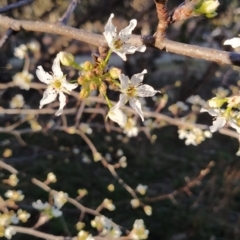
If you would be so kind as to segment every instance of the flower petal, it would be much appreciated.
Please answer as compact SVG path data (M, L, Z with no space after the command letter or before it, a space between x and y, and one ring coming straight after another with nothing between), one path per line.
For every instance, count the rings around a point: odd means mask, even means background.
M66 97L61 91L59 94L59 100L60 104L59 109L56 113L55 115L58 116L62 114L64 106L66 105Z
M208 112L211 116L215 117L220 115L220 110L218 109L209 109L201 108L200 112Z
M44 91L43 96L42 100L41 98L39 109L40 108L44 107L42 106L45 105L55 100L57 96L57 92L54 88L50 87L49 87Z
M63 86L67 91L71 91L79 86L78 85L77 83L73 84L68 82L65 80L63 82Z
M146 72L147 74L147 70L145 69L140 73L134 74L131 78L131 82L133 86L137 86L138 85L143 81L144 75Z
M44 83L49 85L52 81L53 80L53 76L43 70L42 66L38 66L36 72L36 74L39 80Z
M119 36L123 42L126 42L130 37L134 28L135 28L137 24L137 20L136 19L132 19L134 20L131 20L128 26L123 29L119 32Z
M106 30L103 33L103 34L105 38L108 43L109 47L111 44L113 39L116 37L117 33L116 27L112 24L112 19L114 16L114 14L112 13L109 18L107 23L104 28Z
M144 120L144 118L143 113L141 108L141 104L139 100L136 98L131 98L129 101L130 106L138 113L142 120L143 122Z
M121 58L122 58L123 61L126 61L127 60L126 56L126 52L125 52L120 49L119 50L113 49L113 53L114 52Z
M223 44L224 45L230 45L234 48L240 47L240 38L234 37L234 38L226 40Z
M119 100L117 104L110 109L116 109L121 107L125 105L128 100L127 95L123 94L120 94Z
M141 85L136 88L137 90L137 96L144 97L150 97L154 96L157 92L161 92L159 91L154 90L154 88L149 85L143 84L145 85Z
M121 85L121 90L127 90L127 89L129 85L129 80L128 76L124 75L125 74L120 74L119 78Z
M221 128L225 125L227 121L226 120L224 117L218 117L217 119L213 121L213 125L211 127L210 125L210 130L211 132L215 132Z
M53 62L52 69L53 73L56 78L61 78L63 77L63 73L60 66L60 56L59 54L61 53L57 54L57 55Z
M108 116L111 120L117 123L122 127L124 127L126 125L127 119L126 115L125 115L121 109L117 108L111 108L109 111Z

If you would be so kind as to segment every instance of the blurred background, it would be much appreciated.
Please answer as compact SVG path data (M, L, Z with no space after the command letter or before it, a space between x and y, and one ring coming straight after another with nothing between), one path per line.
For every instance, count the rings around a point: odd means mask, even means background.
M13 166L22 173L17 188L23 191L25 198L20 204L21 208L27 209L31 214L31 219L23 226L32 226L37 220L40 214L30 206L36 199L48 200L48 194L30 183L30 178L35 177L43 181L49 172L54 172L59 180L51 186L57 190L66 192L72 197L76 197L78 188L86 188L89 194L80 201L83 205L95 209L106 198L112 199L117 209L112 212L105 210L101 212L121 226L131 230L134 219L143 219L147 228L150 232L149 239L174 240L194 239L223 240L240 240L240 167L239 158L235 155L239 146L237 139L217 133L196 145L186 145L185 140L179 139L178 127L170 125L161 119L147 118L144 125L137 117L133 117L139 130L137 136L130 137L112 123L106 128L104 118L100 114L83 113L77 127L84 131L100 153L111 163L118 163L120 159L127 162L127 166L117 169L119 176L134 189L141 183L148 186L146 196L140 196L143 201L152 207L152 216L147 216L142 208L133 209L130 203L132 197L127 192L100 162L94 162L89 147L81 137L73 132L60 131L60 126L76 126L76 115L81 103L69 96L66 108L76 108L76 112L58 118L54 114L27 114L20 111L15 114L8 114L6 109L38 109L43 90L15 86L7 87L16 75L24 69L33 75L31 83L40 83L35 74L36 66L41 65L47 71L51 71L52 62L59 51L71 52L80 63L91 59L91 54L97 52L96 47L64 37L46 33L21 31L13 34L0 50L0 127L0 157L7 163ZM238 93L240 80L238 67L226 66L148 48L145 53L128 55L128 61L124 62L116 55L112 57L110 64L122 69L123 73L130 76L145 69L149 70L143 82L161 90L162 94L143 102L145 111L158 111L165 115L203 124L211 125L213 119L207 114L198 114L201 103L219 94L226 96ZM158 24L154 0L82 0L75 10L68 23L70 26L101 34L111 13L115 13L114 24L120 29L124 28L132 18L137 19L138 24L134 34L153 35ZM236 0L220 0L217 17L210 19L203 17L193 18L173 24L167 31L168 38L176 41L229 51L233 51L232 47L222 45L224 40L237 36L240 32L240 3ZM13 18L49 22L56 22L68 8L69 0L36 0L29 5L10 11L4 14ZM75 225L79 218L79 211L67 203L63 209L65 221L72 234L76 234ZM43 226L39 230L58 235L66 235L61 221L57 219ZM182 189L187 183L198 176L210 163L211 171L197 184L188 190ZM34 46L28 50L28 59L18 59L13 52L22 44L30 44ZM85 107L108 110L106 106L89 101ZM147 199L171 193L181 189L172 200L167 197L156 199ZM64 67L69 79L76 79L78 72ZM169 0L168 7L171 11L183 1L177 0ZM16 106L12 102L16 95L23 96L24 103ZM89 224L93 217L86 215L84 220L86 224L86 229L94 233ZM0 196L8 190L9 186L0 182ZM16 1L12 0L0 0L0 8ZM14 235L13 239L36 239L25 235ZM0 170L0 180L6 179L10 173ZM117 92L109 92L111 99L118 100ZM115 191L108 191L109 184L115 185ZM7 31L0 26L0 38ZM46 108L56 107L54 103Z

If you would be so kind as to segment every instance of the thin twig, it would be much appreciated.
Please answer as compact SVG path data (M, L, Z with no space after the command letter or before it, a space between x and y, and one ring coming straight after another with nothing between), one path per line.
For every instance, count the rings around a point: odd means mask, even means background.
M58 22L62 24L66 25L71 15L75 9L78 3L80 3L80 0L72 0L68 7L66 11L63 15L59 20Z
M2 37L0 40L0 48L1 48L5 45L7 41L13 33L14 32L13 29L9 28L6 32Z
M212 168L215 164L212 160L207 166L205 169L201 170L198 176L192 180L188 182L187 183L185 186L180 188L181 189L175 190L171 193L162 195L155 197L147 197L143 199L145 200L143 201L152 202L158 201L170 198L169 199L174 202L175 196L182 192L185 192L189 194L191 188L195 186L200 185L203 178L210 172Z
M34 1L36 0L23 0L12 4L10 4L1 8L0 7L0 12L1 14L17 8L21 7L33 2Z

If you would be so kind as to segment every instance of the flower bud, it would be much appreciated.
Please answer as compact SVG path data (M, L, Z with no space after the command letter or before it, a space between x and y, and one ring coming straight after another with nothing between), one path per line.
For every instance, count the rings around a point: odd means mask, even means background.
M81 85L83 85L85 81L85 77L83 76L82 76L78 77L77 81L78 79L78 84Z
M80 92L79 97L81 99L87 98L89 95L89 90L84 88L82 88Z
M85 71L88 71L93 69L93 65L90 61L86 61L85 63L84 61L83 67Z
M114 67L110 69L109 72L110 76L114 79L118 79L120 74L121 74L121 70L117 68Z
M65 52L61 52L57 55L59 55L60 63L61 61L62 65L67 66L73 65L72 64L74 61L74 56L70 53Z
M86 75L84 75L86 80L90 80L95 76L93 72L91 71L89 71L84 74Z
M219 0L204 0L199 2L201 3L197 5L194 10L195 13L198 14L206 15L206 17L211 18L216 16L217 14L216 10L217 8L220 4L218 1Z
M90 90L96 90L98 86L95 82L91 82L89 85Z
M103 82L102 82L99 88L100 93L106 94L104 93L106 93L107 87L105 83Z

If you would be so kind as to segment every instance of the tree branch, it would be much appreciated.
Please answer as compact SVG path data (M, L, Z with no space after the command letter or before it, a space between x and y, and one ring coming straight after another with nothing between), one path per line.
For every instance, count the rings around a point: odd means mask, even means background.
M154 37L148 36L144 38L137 35L133 35L129 41L133 45L140 46L144 43L145 45L145 39L147 39L147 44L150 46L155 47L161 50L191 57L196 58L204 59L208 61L212 61L220 64L224 64L235 65L240 66L240 54L232 52L228 52L199 46L181 43L165 39L166 40L162 40L156 39L156 42L154 44ZM84 30L80 29L76 29L68 26L52 23L48 23L35 21L19 20L15 20L11 18L0 15L0 26L7 28L11 28L16 31L23 29L27 31L44 32L48 33L61 35L90 44L97 46L105 45L107 44L103 36L99 34L90 33Z

